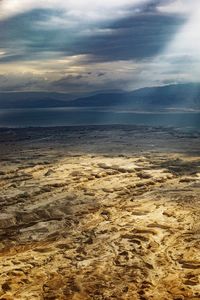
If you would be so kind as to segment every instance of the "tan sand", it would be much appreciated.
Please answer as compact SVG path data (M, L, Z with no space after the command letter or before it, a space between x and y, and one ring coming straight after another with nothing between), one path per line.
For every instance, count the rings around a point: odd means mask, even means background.
M0 300L11 300L68 299L79 300L101 300L116 299L137 300L200 299L200 158L198 154L199 144L197 135L182 135L178 132L147 129L143 129L141 141L139 128L130 130L126 128L103 131L98 129L85 131L55 130L49 131L44 129L28 131L3 130L1 137L0 200L1 209L0 216Z

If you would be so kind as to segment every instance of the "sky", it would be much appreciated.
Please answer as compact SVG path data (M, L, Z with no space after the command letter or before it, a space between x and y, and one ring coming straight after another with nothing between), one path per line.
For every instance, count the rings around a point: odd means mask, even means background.
M51 91L75 94L86 94L94 91L121 90L132 90L143 87L188 82L199 82L200 75L200 0L75 0L0 0L0 91Z

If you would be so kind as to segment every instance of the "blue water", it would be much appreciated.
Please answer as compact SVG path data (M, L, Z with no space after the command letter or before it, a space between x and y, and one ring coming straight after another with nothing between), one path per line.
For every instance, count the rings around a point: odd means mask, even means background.
M0 109L0 127L33 127L56 126L79 125L123 124L136 125L162 126L167 127L176 127L200 130L200 112L173 112L169 113L165 112L151 113L141 112L143 113L112 111L99 111L92 109L55 108L49 108L47 109Z

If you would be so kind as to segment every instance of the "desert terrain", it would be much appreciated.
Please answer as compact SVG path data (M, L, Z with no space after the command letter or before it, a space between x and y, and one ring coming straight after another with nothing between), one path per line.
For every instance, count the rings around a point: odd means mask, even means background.
M86 126L80 127L10 129L0 129L0 299L5 300L107 300L111 299L124 300L169 300L200 299L200 132L182 132L177 129L171 129L130 126Z

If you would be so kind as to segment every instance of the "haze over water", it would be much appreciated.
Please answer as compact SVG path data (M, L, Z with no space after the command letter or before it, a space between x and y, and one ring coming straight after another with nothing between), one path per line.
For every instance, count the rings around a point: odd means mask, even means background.
M49 108L47 109L2 109L0 112L0 127L41 127L52 126L85 125L92 125L121 124L154 126L171 127L179 127L183 129L200 130L200 112L175 112L171 113L165 112L144 112L138 113L134 112L106 111L98 111L87 109L56 108Z

